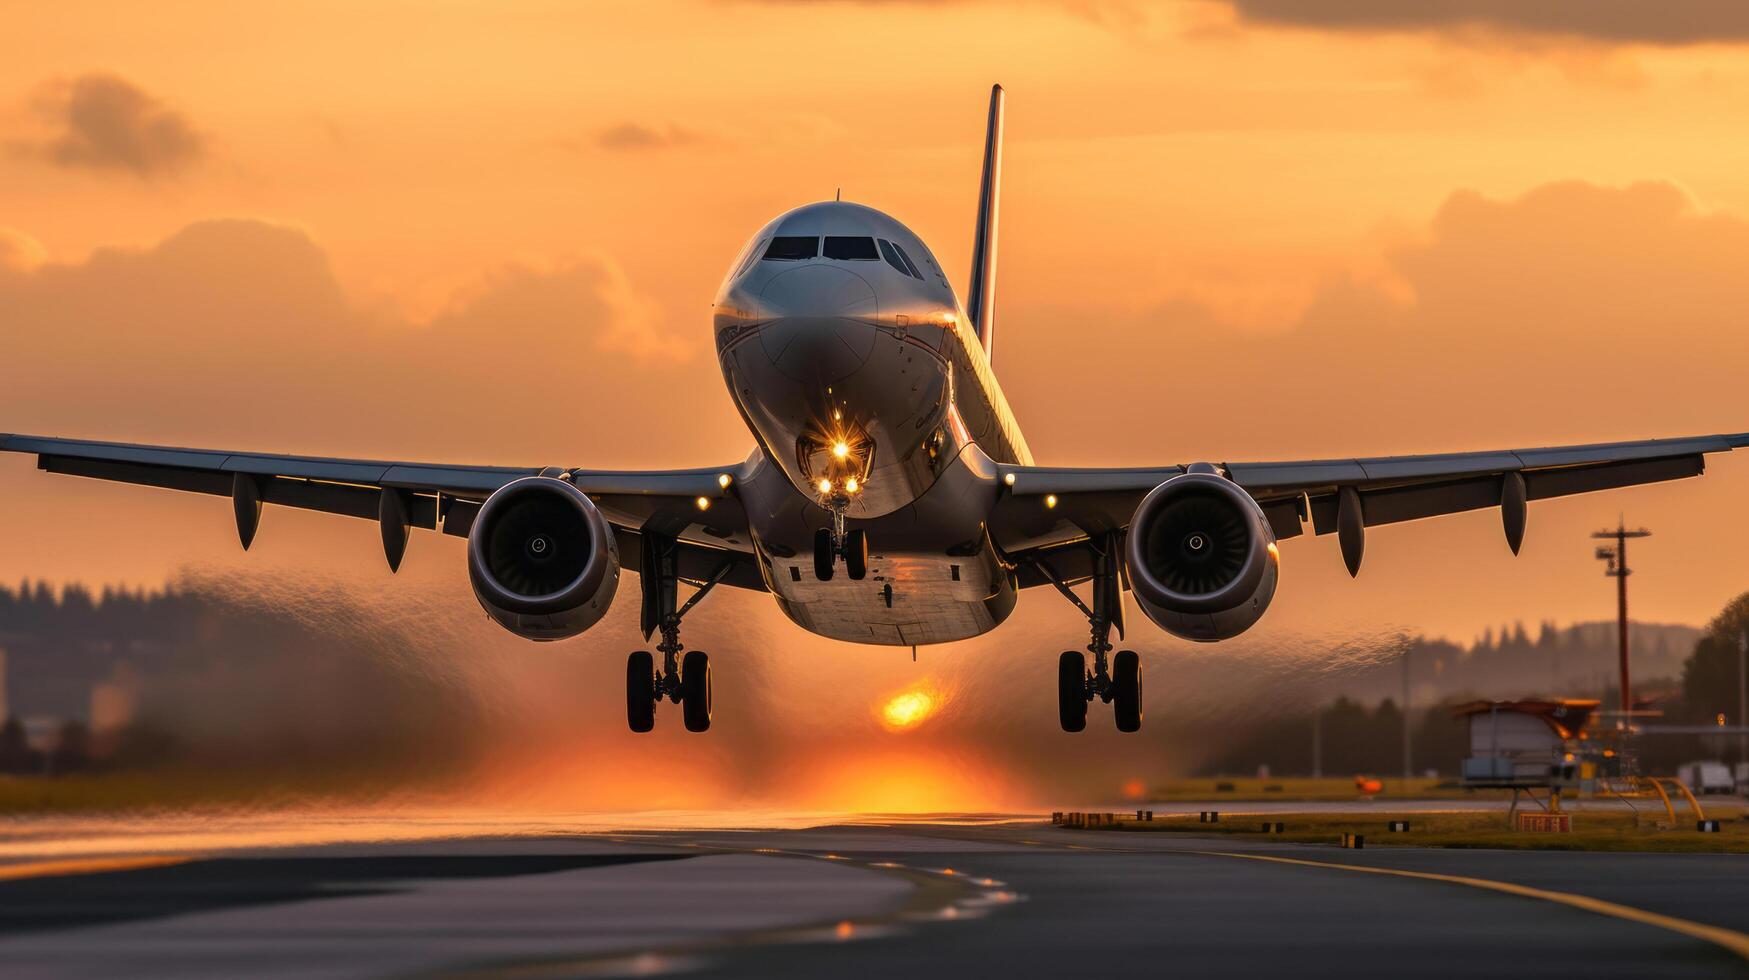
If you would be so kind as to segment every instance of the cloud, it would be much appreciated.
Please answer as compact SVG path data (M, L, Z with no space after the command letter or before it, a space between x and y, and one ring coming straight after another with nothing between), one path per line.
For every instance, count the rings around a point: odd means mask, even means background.
M0 273L11 272L29 272L42 264L46 258L46 251L40 243L25 233L12 228L0 227Z
M1230 319L1245 297L1222 300L1220 289L1255 290L1245 278L1173 290L1151 307L1124 316L1084 317L1071 310L1012 308L1005 328L1004 383L1034 446L1082 447L1074 413L1030 413L1025 406L1051 403L1055 378L1085 370L1100 372L1121 445L1151 445L1149 397L1163 366L1173 366L1173 429L1181 435L1171 459L1228 458L1483 449L1501 445L1736 431L1744 426L1739 377L1749 358L1749 337L1740 312L1749 308L1749 219L1704 210L1679 186L1657 181L1616 187L1561 180L1504 200L1465 190L1450 194L1422 233L1385 250L1368 274L1332 274L1316 287L1300 312L1266 330ZM1058 320L1082 323L1072 351L1042 344ZM1124 356L1097 364L1064 363L1081 351L1117 351ZM1235 397L1284 410L1276 425L1256 410L1234 410ZM1015 363L1034 357L1055 371L1017 371ZM1063 464L1092 463L1097 459L1065 458Z
M674 124L663 126L650 126L628 121L603 129L596 134L594 142L598 147L613 151L636 151L662 149L695 144L702 141L702 135Z
M356 453L381 436L378 449L455 456L464 446L495 448L510 459L562 460L602 424L659 410L669 402L651 396L646 376L679 366L711 370L696 353L704 344L682 344L660 326L655 305L639 295L614 262L599 255L506 264L459 295L428 322L414 322L351 302L334 276L326 252L301 229L250 219L197 221L148 249L101 249L82 262L45 264L0 278L0 329L9 351L0 364L0 417L5 431L40 430L160 439L179 432L207 441L236 438L258 446L351 447Z
M39 101L39 113L53 131L40 141L18 144L18 149L62 167L129 172L144 179L183 172L207 154L206 140L184 116L125 79L111 74L93 73L46 87Z
M1580 38L1604 42L1670 45L1749 42L1749 6L1733 0L1665 0L1653 4L1639 0L1395 0L1225 0L1240 17L1250 22L1335 30L1372 31L1446 31L1477 28L1513 33Z

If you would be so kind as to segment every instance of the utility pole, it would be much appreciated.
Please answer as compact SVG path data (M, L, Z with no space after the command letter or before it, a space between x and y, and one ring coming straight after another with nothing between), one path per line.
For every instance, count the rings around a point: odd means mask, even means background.
M1607 562L1606 577L1616 577L1617 583L1620 696L1625 728L1631 728L1631 713L1633 709L1629 664L1629 636L1627 590L1627 578L1631 573L1627 560L1627 539L1649 537L1652 533L1644 527L1630 532L1618 516L1618 528L1595 532L1590 535L1593 539L1614 539L1614 546L1601 545L1596 548L1595 558Z
M1321 726L1322 704L1315 704L1312 722L1312 775L1314 779L1322 778L1321 741Z

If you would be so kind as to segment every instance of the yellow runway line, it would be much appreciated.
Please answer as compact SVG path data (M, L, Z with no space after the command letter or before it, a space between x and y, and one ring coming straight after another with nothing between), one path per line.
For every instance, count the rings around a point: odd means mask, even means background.
M1662 928L1718 945L1745 959L1749 959L1749 935L1730 929L1684 920L1585 896L1530 887L1506 882L1462 876L1236 852L1192 851L1198 854L1444 882L1547 901L1603 915Z
M129 857L64 859L27 862L0 866L0 881L18 880L35 878L93 874L170 866L195 860L190 856L168 855L146 855Z

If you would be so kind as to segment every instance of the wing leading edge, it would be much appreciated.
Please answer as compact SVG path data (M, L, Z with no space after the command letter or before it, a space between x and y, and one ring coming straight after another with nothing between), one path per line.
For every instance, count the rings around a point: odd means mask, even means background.
M731 562L721 584L766 591L751 549L746 517L733 488L758 459L716 468L646 471L455 465L236 452L0 434L0 451L36 454L39 468L48 472L254 501L384 522L393 518L410 526L466 537L480 504L494 491L515 479L542 474L565 478L589 495L614 527L625 567L638 572L641 536L649 532L680 542L682 580L703 581ZM254 531L240 520L238 528L247 548ZM391 567L398 565L398 555L390 554Z

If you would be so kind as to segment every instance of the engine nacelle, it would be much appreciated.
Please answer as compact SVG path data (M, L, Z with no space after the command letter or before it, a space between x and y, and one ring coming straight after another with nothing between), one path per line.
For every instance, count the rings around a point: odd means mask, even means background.
M1256 501L1238 485L1216 474L1192 472L1172 478L1150 492L1136 509L1127 537L1125 557L1132 591L1145 615L1173 635L1206 643L1234 637L1252 626L1266 611L1277 586L1279 559L1272 530Z
M567 481L539 476L515 480L491 494L474 519L468 542L469 575L477 598L490 616L509 631L525 638L543 641L565 639L583 632L604 617L616 592L620 569L617 548L611 526L588 497Z

